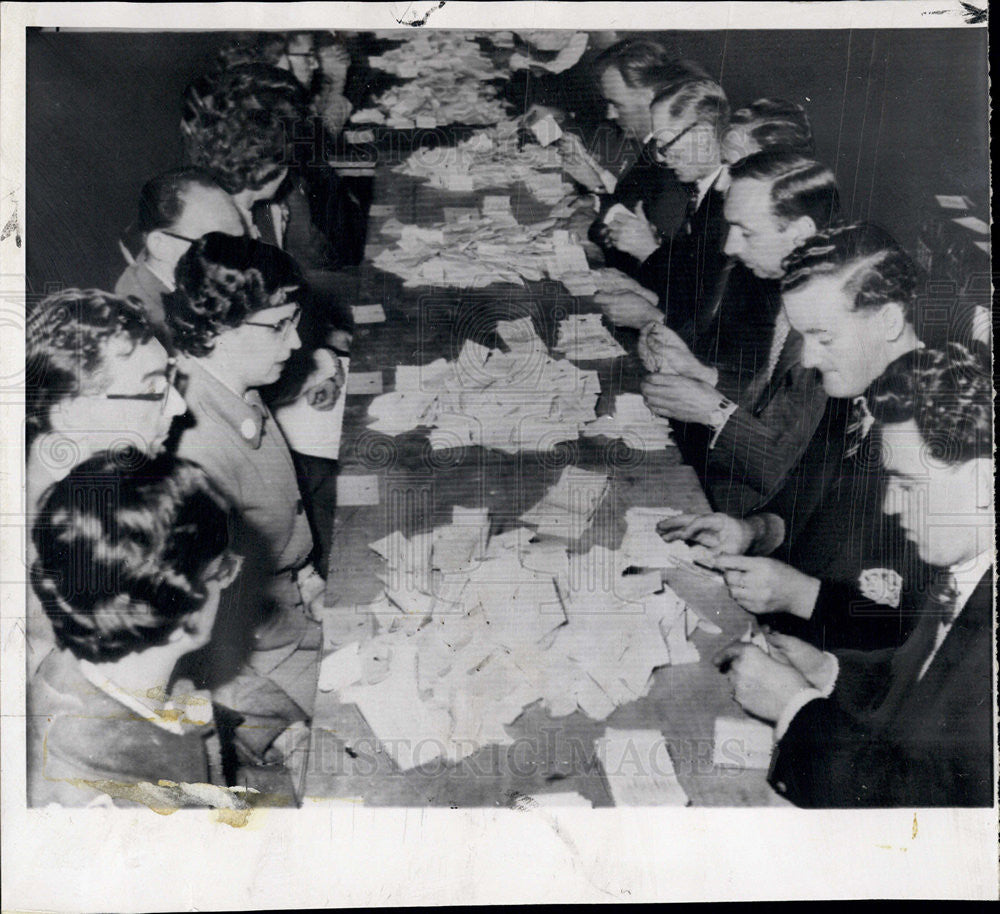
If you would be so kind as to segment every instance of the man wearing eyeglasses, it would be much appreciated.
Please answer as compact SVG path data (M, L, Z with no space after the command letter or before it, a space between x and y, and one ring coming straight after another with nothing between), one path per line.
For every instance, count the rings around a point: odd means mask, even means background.
M133 295L142 302L159 338L170 342L161 296L174 290L174 272L177 262L195 240L214 230L229 235L243 235L244 227L240 215L228 194L203 169L186 167L168 171L149 180L141 190L135 226L143 241L142 251L118 278L114 293L124 296Z
M709 78L693 78L667 87L651 101L652 139L656 159L675 174L679 182L693 186L686 222L674 238L661 243L652 227L642 214L620 214L609 224L613 244L642 262L636 279L659 296L659 310L640 295L630 292L596 296L609 320L618 325L640 328L651 320L661 320L665 308L667 324L676 330L692 321L699 302L716 286L726 260L722 250L727 229L723 213L725 171L721 158L720 138L728 122L729 106L722 88Z

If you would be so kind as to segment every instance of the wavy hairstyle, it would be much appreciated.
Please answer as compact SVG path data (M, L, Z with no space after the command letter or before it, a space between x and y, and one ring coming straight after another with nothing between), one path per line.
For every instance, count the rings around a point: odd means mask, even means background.
M901 307L907 320L913 323L916 317L918 292L921 276L919 269L912 259L885 230L871 223L859 223L831 228L814 236L790 254L784 262L786 272L782 282L782 292L792 290L819 276L840 276L846 293L853 298L854 309L878 309L889 303L896 303Z
M706 123L711 125L719 137L728 125L729 119L729 103L721 86L709 77L694 77L670 84L655 95L650 106L667 105L670 119Z
M135 298L124 298L100 290L71 288L48 296L28 316L26 330L26 422L28 446L37 435L51 430L50 411L56 403L89 391L100 391L110 384L110 378L102 378L108 341L113 337L121 337L138 346L153 339L154 332L141 303Z
M658 43L644 39L627 38L605 49L595 60L593 66L594 79L599 79L610 67L619 71L625 84L631 88L650 88L659 91L671 84L690 78L710 78L706 70L698 62L673 58L663 46Z
M792 149L811 159L816 151L810 120L803 106L783 99L769 97L759 99L744 107L732 112L729 122L729 127L746 126L748 134L761 150L779 146Z
M952 465L992 456L992 381L976 355L958 343L948 343L945 349L917 349L908 358L896 360L879 382L878 391L868 404L873 416L884 425L914 420L922 438L937 458Z
M769 183L773 215L785 224L804 215L812 218L818 230L823 230L837 222L840 216L840 201L835 175L828 167L790 148L773 148L760 151L744 158L730 168L731 181L756 180Z
M175 348L181 352L194 357L204 357L211 352L216 337L225 330L239 327L252 313L282 304L276 298L281 290L305 285L303 275L293 258L281 249L246 236L233 236L212 232L195 242L179 260L175 273L176 290L162 297Z
M88 459L46 491L32 535L37 555L31 570L32 585L53 625L57 643L80 659L96 662L112 661L163 642L205 602L205 569L229 548L228 507L201 466L171 455L162 455L137 470L123 469L107 452Z

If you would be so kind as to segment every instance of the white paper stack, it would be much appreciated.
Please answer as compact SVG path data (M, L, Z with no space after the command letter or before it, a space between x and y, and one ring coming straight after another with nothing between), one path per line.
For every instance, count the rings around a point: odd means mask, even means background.
M408 537L397 531L370 545L385 561L386 596L376 614L382 630L374 637L342 647L324 660L320 676L321 688L337 692L343 701L356 703L388 753L403 770L437 759L458 760L488 744L512 742L507 729L527 706L540 700L553 717L578 711L603 720L617 707L647 694L656 667L689 659L669 645L686 643L685 604L655 575L622 575L622 556L598 547L583 555L569 556L564 545L534 540L532 531L517 527L486 540L490 520L486 510L455 507L451 524Z
M586 426L581 433L586 437L604 436L610 438L620 438L633 450L655 451L674 445L669 421L653 414L646 405L640 394L620 394L616 398L612 414L602 416Z
M666 741L660 731L646 730L631 731L608 729L604 737L595 741L595 749L616 806L686 806L689 800L678 780Z
M568 359L575 361L593 361L620 357L626 355L625 351L604 327L600 313L574 314L559 323L558 336L554 349L565 354Z

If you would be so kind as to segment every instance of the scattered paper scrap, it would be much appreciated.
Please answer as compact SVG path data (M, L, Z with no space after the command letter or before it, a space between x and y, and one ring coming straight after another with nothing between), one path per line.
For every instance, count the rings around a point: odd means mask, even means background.
M565 354L567 358L573 361L591 361L615 358L623 356L627 353L611 335L602 323L602 316L598 313L575 314L561 321L558 327L558 334L554 349Z
M714 730L713 764L720 767L747 769L767 769L770 764L774 741L774 728L764 722L750 718L724 717L716 718Z
M352 307L352 316L354 324L364 324L385 322L386 316L383 308L381 304L369 304L365 305L356 305Z
M632 450L656 451L674 444L671 432L669 421L657 416L650 411L641 395L637 394L621 394L616 397L612 413L598 418L585 426L581 433L586 437L604 436L610 438L621 438Z
M616 806L687 806L689 801L678 780L665 738L660 732L652 730L622 730L608 729L604 736L595 741L595 749Z

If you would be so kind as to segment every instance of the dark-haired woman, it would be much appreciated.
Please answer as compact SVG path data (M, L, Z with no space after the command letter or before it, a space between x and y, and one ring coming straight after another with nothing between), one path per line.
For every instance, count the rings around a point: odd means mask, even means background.
M196 242L177 264L176 291L164 299L182 374L187 376L185 394L193 424L180 437L178 453L203 465L243 518L238 547L247 557L247 576L260 600L260 606L241 605L227 622L227 634L217 641L211 676L226 679L224 703L237 711L303 719L309 717L314 697L320 636L309 605L322 599L324 583L309 561L314 545L289 449L258 389L277 381L287 360L300 345L297 328L303 279L294 261L283 250L250 238L211 234ZM266 692L267 707L282 697L268 690L274 685L294 701L294 707L272 713L257 706Z
M201 468L166 454L136 470L122 469L116 457L103 452L87 460L46 491L41 516L32 533L35 557L31 570L32 585L53 627L57 648L46 657L28 687L28 792L30 805L86 805L107 797L120 803L232 805L229 797L204 786L224 784L222 748L213 725L213 707L206 697L172 694L178 660L208 644L222 593L238 575L241 558L229 550L228 506Z

